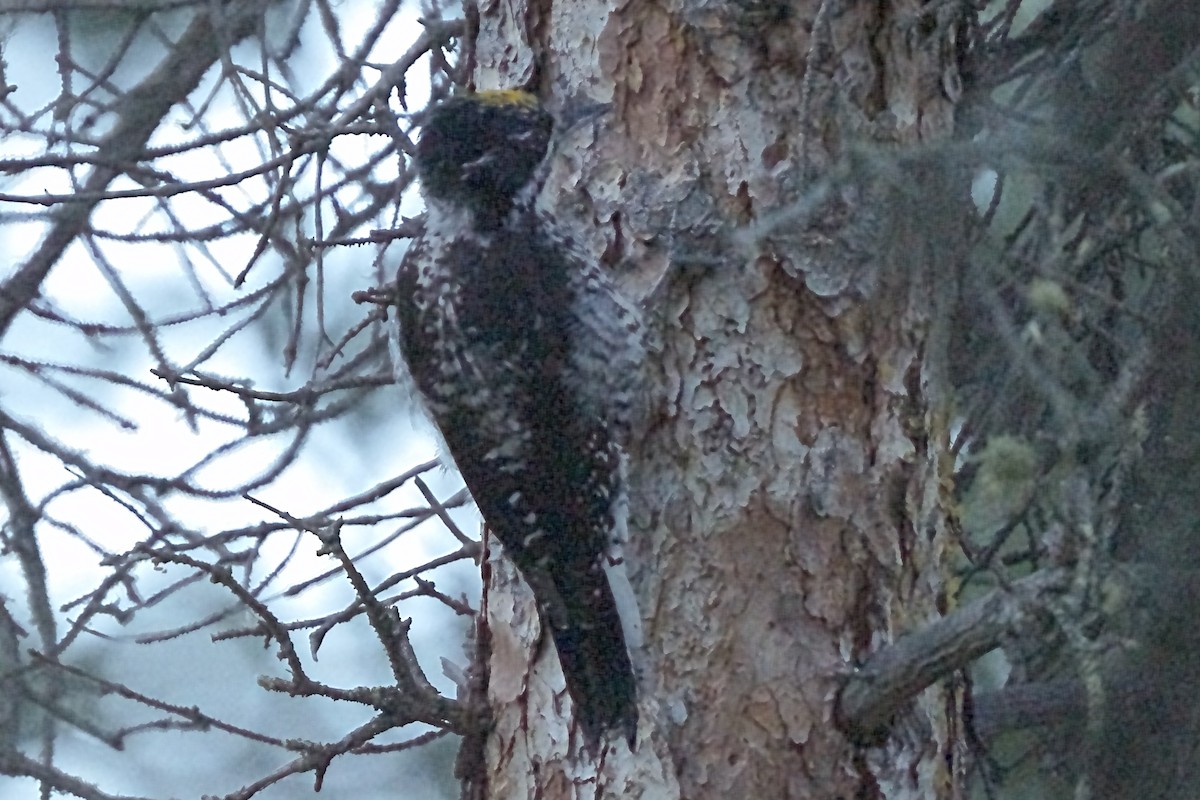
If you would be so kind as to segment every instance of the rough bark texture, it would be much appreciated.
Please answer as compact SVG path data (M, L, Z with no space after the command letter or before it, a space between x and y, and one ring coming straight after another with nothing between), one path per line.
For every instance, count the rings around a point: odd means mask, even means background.
M554 178L563 186L559 215L575 215L646 308L656 336L647 428L635 453L630 565L647 627L642 666L643 720L635 756L617 745L597 759L579 756L562 720L547 718L566 701L551 649L536 647L534 612L506 569L493 570L487 598L493 637L491 696L498 722L489 744L489 796L730 798L947 797L955 795L960 737L958 699L941 687L923 693L879 748L854 748L830 718L841 677L866 655L937 614L944 597L946 445L945 413L925 362L934 283L917 225L882 223L878 205L890 194L864 178L828 183L825 176L858 145L921 143L948 135L956 86L956 21L915 1L776 4L672 1L611 7L599 2L492 4L482 8L474 80L481 89L536 81L538 92L552 103L580 99L613 103L610 115L593 130L578 133ZM916 187L908 202L967 202L950 196L943 187ZM531 676L522 666L541 654Z

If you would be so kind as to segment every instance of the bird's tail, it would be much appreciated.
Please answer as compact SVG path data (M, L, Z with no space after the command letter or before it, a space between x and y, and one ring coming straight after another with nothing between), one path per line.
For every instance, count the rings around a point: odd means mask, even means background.
M601 736L608 731L619 731L633 748L638 719L635 676L627 647L621 616L606 571L598 563L588 569L575 572L570 585L555 586L561 602L558 612L546 618L563 670L567 689L576 707L576 715L589 745L594 751Z

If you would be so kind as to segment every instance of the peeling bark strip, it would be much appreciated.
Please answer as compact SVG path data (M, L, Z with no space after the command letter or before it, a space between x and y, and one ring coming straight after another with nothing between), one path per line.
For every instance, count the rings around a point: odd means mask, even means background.
M950 132L961 21L948 3L927 14L921 2L714 4L679 1L665 4L549 3L480 6L473 84L480 89L530 84L550 106L581 101L612 103L607 118L575 135L556 159L544 202L614 267L618 279L643 301L655 336L645 431L633 456L630 565L646 623L646 647L636 657L642 678L643 714L657 730L634 754L611 752L590 760L572 735L562 679L533 630L535 616L514 574L494 569L487 590L493 640L491 693L497 725L489 745L491 797L950 797L960 728L958 700L942 688L929 689L901 713L914 719L874 755L856 748L831 722L841 678L886 643L938 616L945 593L949 468L945 407L925 363L935 259L921 249L921 224L949 224L966 209L965 188L931 187L931 221L897 227L882 210L897 199L885 181L847 174L842 165L851 149L871 142L909 144L942 138Z

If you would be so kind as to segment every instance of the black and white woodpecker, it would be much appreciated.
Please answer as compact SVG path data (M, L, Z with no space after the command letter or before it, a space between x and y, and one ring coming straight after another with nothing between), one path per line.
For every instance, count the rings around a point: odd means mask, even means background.
M399 373L416 387L489 527L534 593L542 623L554 642L584 738L593 748L607 732L619 732L633 746L638 718L635 676L626 644L641 628L631 590L612 564L613 545L623 539L626 509L625 451L642 360L641 327L636 309L619 295L599 264L585 256L553 218L536 206L554 133L554 120L530 93L509 90L459 94L429 108L424 115L414 158L428 210L424 235L411 244L397 275Z

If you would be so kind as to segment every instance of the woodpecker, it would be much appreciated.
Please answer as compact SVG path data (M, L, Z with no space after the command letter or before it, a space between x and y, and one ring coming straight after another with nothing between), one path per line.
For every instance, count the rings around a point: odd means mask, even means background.
M420 395L489 528L534 594L542 624L554 642L585 741L593 748L607 732L618 732L634 745L638 715L635 678L626 641L640 625L627 583L615 582L611 554L623 535L626 507L625 451L643 357L639 314L617 291L598 263L586 257L560 225L535 206L555 128L554 120L530 93L506 90L459 94L433 106L424 113L414 159L427 209L424 234L408 248L396 278L398 372Z

